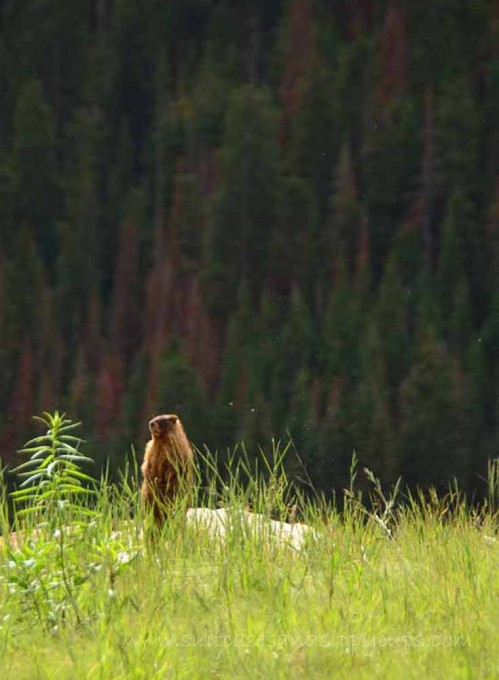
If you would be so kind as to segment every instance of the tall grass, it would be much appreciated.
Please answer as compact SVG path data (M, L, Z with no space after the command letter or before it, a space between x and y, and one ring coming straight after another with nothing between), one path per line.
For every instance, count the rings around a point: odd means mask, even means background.
M58 523L54 524L54 505L38 502L38 510L16 517L17 540L9 540L5 489L1 492L4 541L0 553L0 676L3 680L29 678L232 678L375 677L494 678L499 667L497 624L499 617L499 544L496 506L490 501L484 510L473 512L455 489L445 499L431 495L396 504L395 494L386 495L371 474L373 501L367 507L355 489L355 467L341 514L323 499L306 500L288 480L284 472L285 450L276 443L271 457L252 466L242 446L228 456L225 470L210 452L198 453L197 501L213 508L222 505L259 512L281 520L296 514L316 529L318 539L298 551L244 531L241 525L232 521L224 541L213 538L205 528L187 525L180 510L155 541L143 537L148 521L139 507L137 470L128 471L118 486L101 479L90 502L77 492L72 501L87 510L79 515L70 502L59 507ZM497 476L491 478L490 499L497 499Z

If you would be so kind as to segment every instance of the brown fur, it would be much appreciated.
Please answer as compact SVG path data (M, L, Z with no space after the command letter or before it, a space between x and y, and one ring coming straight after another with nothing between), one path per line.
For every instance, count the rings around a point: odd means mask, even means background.
M193 453L179 418L173 414L156 416L149 422L149 426L152 438L146 445L143 463L141 467L143 478L141 496L144 507L152 511L155 523L161 527L171 511L173 504L179 493L188 494L193 482L194 472Z

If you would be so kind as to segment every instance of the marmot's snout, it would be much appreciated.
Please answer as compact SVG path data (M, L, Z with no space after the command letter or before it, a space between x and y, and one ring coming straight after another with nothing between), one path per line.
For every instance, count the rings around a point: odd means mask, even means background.
M178 416L174 414L169 414L167 415L161 415L155 417L149 421L149 428L152 434L156 436L167 432L178 420Z

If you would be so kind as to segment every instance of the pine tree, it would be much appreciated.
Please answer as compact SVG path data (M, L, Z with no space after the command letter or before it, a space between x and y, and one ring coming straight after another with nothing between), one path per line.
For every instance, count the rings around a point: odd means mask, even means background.
M499 373L499 362L497 356L497 348L499 341L499 293L495 291L492 298L487 318L479 334L478 341L483 344L483 351L485 356L486 374L483 381L483 388L482 397L488 426L494 433L494 437L497 438L499 431L499 391L498 387Z
M342 495L342 490L348 486L349 480L349 471L356 444L353 420L355 416L353 409L354 405L353 397L346 387L346 380L341 376L336 376L326 385L329 389L324 417L319 432L319 441L318 454L315 465L315 479L317 483L318 489L329 493L332 490Z
M286 320L282 327L275 349L270 398L272 417L272 423L277 433L285 432L289 424L289 411L291 404L293 390L299 371L310 367L314 346L313 326L309 310L299 290L294 290L289 301L289 309Z
M202 246L205 223L205 213L200 184L197 176L179 164L175 177L172 210L170 217L170 223L172 246L177 247L179 260L178 265L180 271L187 273L198 272L202 261Z
M333 75L326 67L316 67L310 74L303 89L303 96L296 112L290 122L290 133L287 149L286 167L291 174L304 177L311 187L320 218L326 214L332 178L332 170L336 161L339 144L336 103Z
M19 355L19 344L21 337L36 341L38 332L37 315L39 300L39 293L42 288L43 272L43 267L32 235L27 227L23 227L15 236L15 257L6 262L4 278L4 321L2 329L2 344L1 348L6 368L5 381L8 386L12 365L16 365ZM4 392L9 393L8 387Z
M292 387L289 418L287 430L307 472L311 475L320 468L321 464L319 446L320 437L317 415L314 411L313 395L314 387L310 370L307 366L303 366L298 371L293 381ZM299 470L302 476L303 471Z
M267 265L267 280L271 289L278 294L289 295L293 285L297 285L303 290L309 290L313 273L311 269L311 261L314 256L314 235L317 231L317 208L313 193L307 180L293 176L289 176L282 179L282 189L276 217L269 246L269 253Z
M451 0L438 0L427 5L415 0L406 0L409 25L411 29L412 38L410 42L413 67L413 77L416 85L437 85L457 72L467 71L476 69L480 51L480 45L486 30L487 13L490 4L485 0L478 0L474 3L458 2Z
M143 419L146 383L148 372L147 359L146 354L142 351L135 355L135 359L130 369L128 381L125 387L121 404L121 412L119 429L120 435L115 444L116 451L120 453L129 450L130 446L134 445L136 450L141 454L143 445L147 434L147 421Z
M208 53L201 63L198 78L193 89L194 105L193 115L194 119L193 124L196 136L200 145L215 148L219 147L223 142L225 112L226 112L231 90L231 78L225 73L227 66L225 62L218 62ZM208 41L207 52L212 46Z
M136 217L131 215L134 198L132 186L133 180L133 148L126 122L122 120L118 128L111 133L113 137L117 134L118 140L114 150L114 142L112 151L106 153L106 163L110 169L106 172L105 183L105 196L102 214L102 226L100 239L102 242L103 262L114 262L118 239L116 233L125 220ZM113 267L109 267L103 274L103 281L106 292L112 286Z
M391 400L393 405L396 396L399 384L406 374L411 363L411 340L408 304L408 294L411 289L406 289L402 277L402 269L395 250L386 263L381 284L373 311L373 321L380 336L383 340L382 349L383 361L386 371L385 377Z
M242 429L241 419L243 414L248 411L250 398L255 397L254 392L250 397L248 382L248 375L256 373L256 367L253 362L252 348L257 344L254 312L250 292L244 281L239 289L237 310L231 317L226 329L223 355L220 370L220 386L218 392L218 397L213 417L212 437L218 448L228 447L242 436Z
M448 201L444 218L441 248L438 270L438 277L441 289L443 312L451 309L451 302L457 283L466 278L470 281L470 292L474 306L475 315L473 321L474 325L478 324L483 318L487 296L487 275L486 266L487 260L484 247L484 230L476 212L476 205L472 198L467 191L456 187L451 194Z
M435 137L436 143L437 167L442 187L445 194L450 195L455 187L460 194L463 190L474 198L479 188L481 180L479 168L480 124L480 110L474 94L472 82L468 76L457 76L445 80L437 100ZM466 145L461 144L465 137Z
M336 267L338 271L335 286L331 292L326 308L322 331L322 358L321 363L329 379L338 375L345 376L349 384L354 383L357 372L357 352L360 329L361 329L360 300L357 292L349 282L349 278L344 258L339 258Z
M330 199L330 212L320 244L324 261L323 269L326 269L326 257L329 261L329 267L331 267L331 261L338 257L343 258L348 272L353 273L356 267L356 261L363 223L363 215L359 201L356 177L350 145L346 142L342 147L335 175L333 193Z
M163 351L159 367L158 385L151 416L155 413L177 413L180 417L184 424L190 440L201 449L209 437L207 413L206 393L203 385L179 348L176 341L172 340Z
M455 478L461 483L466 480L469 467L467 452L463 445L462 432L456 399L456 387L452 363L444 347L430 334L420 347L419 354L401 388L400 394L402 419L400 433L400 450L403 461L403 478L408 484L424 486L431 484L435 486L442 492L446 491L449 483Z
M274 222L277 184L277 149L275 141L275 115L266 92L250 87L242 87L233 93L227 114L224 144L221 151L223 172L222 183L213 205L209 223L205 253L205 276L207 287L207 298L212 311L223 314L233 311L235 305L238 283L246 278L255 294L261 292L261 283L267 260L270 226Z
M101 441L108 441L118 433L116 424L121 410L121 402L124 391L123 363L121 357L104 349L100 358L100 363L95 380L95 426L97 435Z
M395 98L403 93L408 84L408 44L406 11L402 4L396 0L391 0L388 5L381 36L381 69L378 97L380 106L385 106Z
M67 161L66 174L67 180L65 190L67 205L67 219L59 226L59 239L60 245L57 283L59 294L59 305L61 324L64 334L71 346L81 328L85 302L94 292L99 295L102 273L105 269L105 264L102 258L103 246L101 239L101 213L97 188L98 176L98 159L100 136L100 115L97 110L86 109L78 111L71 127L73 142L70 155Z
M109 332L113 347L113 353L118 356L124 365L128 362L139 343L137 285L138 272L137 229L131 220L127 218L122 225L117 248L115 277L114 277Z
M10 387L12 391L9 403L6 409L6 423L0 439L0 458L7 462L13 460L16 452L20 445L20 434L30 420L35 404L35 372L32 343L30 337L25 337L20 350L19 359L14 382Z
M497 428L491 427L489 417L492 413L487 409L491 404L489 397L490 376L487 364L483 334L481 332L472 335L462 361L465 376L462 403L462 416L466 429L466 445L469 452L469 467L468 488L471 495L480 495L484 493L484 483L487 477L487 462L496 448L499 440Z
M45 263L52 265L57 253L57 242L56 225L61 213L61 204L59 188L59 171L56 153L55 124L53 114L45 97L40 80L36 79L26 82L19 92L14 113L12 150L11 155L11 188L14 207L14 219L17 225L27 224L36 236L37 244Z
M39 386L38 395L37 412L52 412L58 407L58 403L62 397L62 363L61 359L63 355L62 339L56 322L55 295L53 289L44 281L41 289L37 323L38 327L38 340L34 347L35 364L37 368Z
M283 103L283 117L281 123L280 137L282 141L287 139L291 124L305 94L304 93L309 75L316 59L315 34L316 33L313 14L313 3L309 0L292 0L289 6L289 14L285 17L286 23L286 40L284 72L280 90Z
M394 483L400 472L400 463L396 446L396 433L397 425L393 401L387 381L387 359L383 347L384 339L375 323L370 321L365 331L360 352L359 376L355 388L352 428L353 426L355 450L360 464L373 471L383 484Z
M372 119L367 132L365 146L365 158L362 181L365 188L365 196L367 204L367 213L372 235L372 258L375 275L379 276L383 261L387 255L396 230L402 222L408 210L411 194L415 186L421 149L420 135L414 101L407 95L395 100L383 110L382 117Z
M351 145L354 161L357 162L362 152L365 140L365 123L366 113L371 105L372 82L376 76L373 66L375 60L374 41L367 35L360 35L354 40L339 45L336 66L335 79L337 114L340 130L339 140L347 140Z

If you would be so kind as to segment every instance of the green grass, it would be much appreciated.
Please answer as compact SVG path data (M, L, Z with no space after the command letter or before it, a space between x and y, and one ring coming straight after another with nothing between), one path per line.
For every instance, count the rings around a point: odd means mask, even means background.
M69 513L62 532L41 510L37 519L38 534L17 547L6 542L0 550L0 677L4 680L44 678L97 678L108 679L201 678L497 678L499 671L499 543L497 518L491 505L477 516L454 497L410 503L397 511L372 482L378 508L368 516L352 492L341 515L323 502L299 502L307 522L314 526L319 537L300 552L260 538L248 536L235 524L223 544L202 531L176 520L155 540L140 537L147 520L140 514L136 481L119 489L103 483L98 488L96 510L84 520ZM234 471L222 490L227 504L243 508L250 500L256 510L282 515L293 498L278 463L241 486L237 452L228 466ZM219 501L215 465L209 462L203 490L211 483L210 503ZM33 514L27 514L23 535L32 535Z

